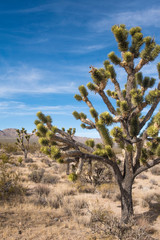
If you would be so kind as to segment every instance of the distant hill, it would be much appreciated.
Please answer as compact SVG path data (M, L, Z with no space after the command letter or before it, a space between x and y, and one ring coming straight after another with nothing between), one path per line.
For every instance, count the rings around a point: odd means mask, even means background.
M8 129L0 130L0 142L9 142L11 143L16 141L17 135L18 137L16 130L18 129L12 128L6 128ZM37 138L38 139L35 135L33 137L32 135L31 142L37 142Z
M15 128L6 128L8 129L0 130L0 142L15 142L15 141L17 137L17 133ZM85 143L86 140L90 138L84 137L75 136L74 138L76 138L74 139L80 142ZM33 137L32 135L31 142L36 142L38 141L38 137L34 135ZM94 138L95 143L98 144L96 143L101 143L101 139L99 138Z
M8 143L6 142L10 143L8 142L12 143L15 142L17 137L17 133L15 128L6 128L8 129L0 130L0 142L3 143L3 142ZM76 136L74 137L75 139L76 140L80 142L85 143L86 140L91 138L83 137ZM31 137L31 141L32 143L34 142L38 142L38 137L34 135ZM100 143L102 142L100 138L94 138L95 144ZM116 144L115 145L116 147Z

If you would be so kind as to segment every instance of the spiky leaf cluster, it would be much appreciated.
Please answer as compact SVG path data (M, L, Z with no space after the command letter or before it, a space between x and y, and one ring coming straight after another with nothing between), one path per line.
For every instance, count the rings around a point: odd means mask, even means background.
M160 62L159 64L158 62L157 67L159 78L160 80Z
M96 109L92 107L91 109L90 107L90 113L93 118L97 118L98 116L98 114L96 110L94 110Z
M141 58L148 62L148 61L152 61L155 60L155 59L158 55L160 52L160 45L157 45L155 42L154 37L153 39L150 37L146 37L144 38L145 46L144 51L143 49L140 55Z
M144 90L148 90L146 89L153 87L155 83L156 79L148 77L145 77L143 78L142 72L138 72L135 76L135 81L142 87L143 87Z
M95 144L94 140L93 139L89 139L87 140L86 140L85 144L90 147L93 148L94 148Z
M74 136L76 132L76 129L74 128L69 128L67 131L67 132L70 136Z
M123 100L125 101L121 101L120 104L120 110L123 116L127 115L129 111L129 107L127 101Z
M110 159L114 158L115 155L113 150L110 145L105 145L105 147L103 148L97 148L93 153L93 154L98 155L102 157L108 157Z
M103 140L105 145L109 145L112 146L113 144L112 139L107 128L106 128L104 124L101 124L99 121L98 123L97 121L96 126Z
M156 99L160 97L160 90L156 89L155 90L151 90L148 94L145 99L146 99L147 104L152 104Z
M113 63L116 65L120 64L121 60L120 58L116 56L115 52L110 52L108 55L108 57L111 61Z
M140 89L132 89L130 92L131 96L131 100L134 105L136 106L141 105L143 101L143 97L142 93Z
M123 132L122 128L118 127L114 127L110 132L113 137L116 138L121 138L123 134Z
M158 135L159 129L156 127L158 126L152 125L149 127L148 126L147 133L148 135L152 137L157 137Z
M128 51L124 53L123 58L124 56L124 61L127 63L131 62L133 59L133 54L129 51Z
M80 85L82 86L78 86L80 87L78 88L80 93L83 98L84 96L84 98L88 96L88 94L87 90L84 85Z
M90 82L87 84L87 88L92 91L96 91L96 85Z
M37 116L41 122L46 123L47 121L47 119L45 115L40 111L37 113Z
M142 164L146 164L148 157L148 152L146 148L142 148L140 159L140 160Z
M108 113L110 112L104 112L100 114L100 121L99 119L100 123L105 124L108 126L112 124L113 122L113 117Z
M116 40L118 43L118 47L120 51L127 51L128 49L129 42L127 41L128 35L128 31L125 27L125 25L119 25L121 26L115 25L112 27L112 31L114 35Z
M143 34L141 32L141 28L139 27L134 27L130 29L129 32L132 37L132 43L130 48L130 52L134 54L134 58L138 58L139 56L139 52L141 45L142 47L143 41Z
M112 97L114 99L119 99L118 96L117 92L115 91L107 90L106 92L108 96Z
M82 97L80 95L76 94L75 94L74 98L78 101L82 101Z
M133 137L137 136L139 132L140 128L139 130L139 116L137 115L135 115L131 118L130 123L130 135Z
M97 86L101 87L103 89L105 88L108 81L108 78L110 78L110 74L106 69L102 68L99 69L95 68L92 67L91 72L90 70L91 76L91 77L96 85L92 84L90 83L86 86L93 91L94 90L95 92L96 86L97 84Z

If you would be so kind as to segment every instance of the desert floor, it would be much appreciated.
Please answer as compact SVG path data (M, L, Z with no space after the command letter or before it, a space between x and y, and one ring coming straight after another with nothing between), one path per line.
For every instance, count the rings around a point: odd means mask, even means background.
M69 181L66 175L66 166L56 163L40 153L38 152L29 155L27 161L20 162L18 159L24 156L16 154L11 157L18 164L10 164L9 167L12 168L13 172L18 174L21 180L21 185L26 189L22 195L13 195L10 200L1 200L0 209L0 239L9 240L51 240L49 239L57 240L64 239L62 240L82 239L86 240L103 239L119 239L115 237L104 237L100 234L92 230L91 223L91 216L96 213L106 211L112 216L120 218L120 205L118 187L114 181L104 183L95 187L89 183L73 182ZM160 166L155 166L154 168L138 176L133 186L133 199L135 215L137 226L141 226L148 235L154 239L160 239Z

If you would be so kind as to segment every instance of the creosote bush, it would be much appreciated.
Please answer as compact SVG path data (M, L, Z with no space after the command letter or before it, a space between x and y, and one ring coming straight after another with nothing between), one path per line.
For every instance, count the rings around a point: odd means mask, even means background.
M18 172L16 172L11 163L9 158L6 154L2 154L0 157L0 200L8 200L12 199L13 196L21 196L25 193L25 189L22 185L20 176Z
M28 177L29 177L30 180L36 183L40 183L43 177L45 170L44 169L40 169L38 170L34 170L30 173Z

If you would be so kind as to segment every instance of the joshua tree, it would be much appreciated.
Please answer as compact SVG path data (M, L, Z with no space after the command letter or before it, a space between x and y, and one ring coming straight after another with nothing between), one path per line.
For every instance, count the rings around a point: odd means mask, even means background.
M35 130L32 131L32 134L28 134L27 132L28 131L24 129L26 128L22 128L21 130L17 129L16 131L17 131L18 136L16 140L16 145L22 150L24 154L24 158L27 159L27 157L29 149L30 139L33 134L34 134Z
M121 54L119 57L113 52L108 54L109 60L104 61L104 68L98 69L92 66L90 71L93 82L87 83L87 88L97 94L99 94L106 106L106 111L99 114L89 99L87 90L85 86L81 85L79 89L80 94L75 95L76 101L84 101L88 106L93 120L88 119L85 113L73 112L74 117L82 122L81 127L87 129L96 129L101 137L102 144L95 145L93 140L88 140L86 144L78 142L72 135L71 129L67 132L63 129L61 130L52 125L52 119L40 112L37 115L39 119L35 121L37 128L37 134L40 138L39 140L42 146L42 151L61 162L77 162L77 175L83 170L83 162L88 162L91 170L91 165L92 161L98 161L106 165L110 165L114 172L121 194L121 214L123 222L127 222L133 214L132 193L132 186L136 176L146 170L160 163L160 139L159 135L160 125L160 111L154 114L160 100L160 84L152 77L145 76L140 72L144 65L149 67L149 63L153 61L157 57L160 52L160 45L156 44L155 39L148 36L144 38L140 27L134 27L129 30L127 30L124 24L112 26L112 31L118 44L118 48ZM116 72L112 63L125 70L127 76L127 80L125 84L117 82ZM114 141L123 150L124 154L122 162L116 154L113 147ZM108 81L113 82L114 91L109 90L105 91ZM113 123L118 125L109 132L109 128ZM157 65L158 74L160 79L160 62ZM129 45L128 37L130 35L131 42ZM155 88L152 87L156 84Z

